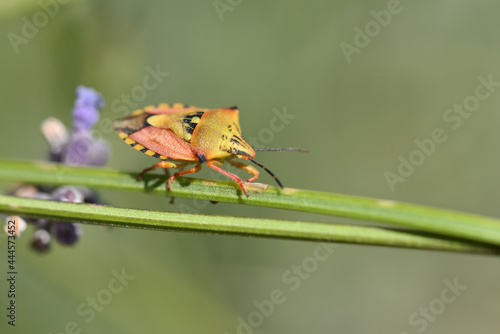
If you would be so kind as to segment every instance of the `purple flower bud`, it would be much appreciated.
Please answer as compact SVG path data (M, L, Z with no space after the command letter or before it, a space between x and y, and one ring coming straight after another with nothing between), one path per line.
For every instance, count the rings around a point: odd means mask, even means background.
M55 118L51 117L43 122L41 127L43 135L49 144L50 148L50 161L59 162L61 161L61 155L64 148L67 144L69 140L69 135L67 130L63 123L59 120Z
M62 162L71 166L79 165L100 166L105 165L108 159L110 150L107 142L103 140L95 139L90 132L84 131L77 131L72 134L70 141L63 153L63 158Z
M64 245L74 245L80 238L82 231L80 225L76 223L57 222L53 224L52 229L52 233L55 237L58 242Z
M38 229L35 233L31 242L31 247L36 251L40 253L47 252L50 248L50 235L48 231L44 229Z
M83 203L84 199L84 195L83 194L78 188L71 186L62 186L60 187L55 189L52 193L53 198L57 201L65 202L82 203Z
M83 200L85 203L102 204L102 200L101 202L99 195L96 192L89 188L79 186L81 187L78 187L79 192L83 195L84 200Z
M78 130L90 131L99 119L99 109L104 106L104 101L101 95L93 89L83 86L78 86L76 92L76 99L75 104L73 110L73 129Z

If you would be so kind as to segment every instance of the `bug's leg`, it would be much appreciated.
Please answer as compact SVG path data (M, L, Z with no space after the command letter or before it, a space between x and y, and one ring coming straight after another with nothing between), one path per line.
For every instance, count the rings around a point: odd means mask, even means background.
M179 164L167 161L162 161L150 167L145 169L138 175L137 179L140 180L141 180L143 175L148 172L153 170L159 167L162 168L166 169L169 168L177 168L182 167L186 164Z
M167 178L167 179L170 178L170 174L169 169L166 169L165 167L164 171ZM171 196L169 203L172 204L174 204L175 198L174 196Z
M211 160L206 162L207 166L230 178L237 183L247 198L249 196L248 195L243 185L241 178L221 168L223 164L223 162L216 160Z
M192 168L188 170L182 171L180 171L171 176L168 180L168 184L167 188L169 192L170 191L171 183L176 177L187 174L191 173L195 173L202 169L200 164L198 164ZM180 168L184 167L187 164L179 164Z
M170 176L169 169L165 168L164 171L167 178L171 177Z
M258 179L259 175L259 171L255 168L254 167L238 161L228 160L227 160L229 164L233 165L233 166L246 172L253 175L254 176L245 181L246 182L252 182Z
M176 168L179 168L181 170L188 164L184 163L179 163ZM170 178L170 176L169 169L165 168L164 170L166 175L169 180ZM171 195L170 204L174 204L175 198L176 197L172 196ZM167 187L167 191L170 191L170 187L169 184L171 183L168 183Z

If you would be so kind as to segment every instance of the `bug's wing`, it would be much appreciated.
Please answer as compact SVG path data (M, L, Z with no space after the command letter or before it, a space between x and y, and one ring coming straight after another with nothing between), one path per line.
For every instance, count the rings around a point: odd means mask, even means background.
M151 126L147 126L130 135L129 138L141 145L148 150L174 160L191 161L197 161L197 160L191 149L190 144L177 136L171 130L158 128Z
M112 126L114 130L124 134L129 135L143 128L145 125L146 120L149 116L149 114L145 113L141 110L133 113L127 116L113 121Z
M148 117L146 121L148 125L158 128L171 130L175 135L181 138L187 142L190 142L192 133L197 125L200 121L202 116L206 111L203 109L194 109L192 110L178 111L174 113L160 114L155 114Z

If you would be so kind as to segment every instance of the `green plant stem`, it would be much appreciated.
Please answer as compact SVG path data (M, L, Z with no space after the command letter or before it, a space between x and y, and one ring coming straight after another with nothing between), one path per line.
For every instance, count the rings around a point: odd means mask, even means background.
M366 220L401 226L423 232L500 246L500 220L476 215L386 200L384 200L288 188L282 190L270 186L265 189L258 185L248 184L249 198L245 197L233 182L218 181L188 178L178 178L172 184L171 193L166 192L165 177L158 175L147 175L144 181L138 181L135 173L128 173L107 169L72 167L42 162L0 160L0 180L15 181L37 184L68 185L78 185L96 188L132 191L163 195L211 200L308 212Z
M26 216L33 216L66 221L76 221L111 226L160 230L170 230L232 234L246 236L253 236L349 243L438 250L458 252L489 254L498 252L496 248L455 240L443 240L439 238L373 227L289 221L283 220L262 219L222 216L201 215L128 209L97 205L68 203L24 198L4 195L0 195L0 212Z

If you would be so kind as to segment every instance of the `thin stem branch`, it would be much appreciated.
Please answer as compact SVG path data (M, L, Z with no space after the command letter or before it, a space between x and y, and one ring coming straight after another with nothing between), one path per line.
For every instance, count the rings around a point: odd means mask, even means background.
M107 206L59 202L0 195L0 212L28 216L33 216L54 219L61 221L73 221L110 226L173 231L184 231L213 233L306 240L328 242L335 242L398 247L484 254L492 254L497 253L497 248L458 240L444 240L434 236L414 234L410 232L392 230L372 227L279 220L221 216L200 215L119 208Z
M165 176L147 175L144 181L137 181L135 173L128 173L107 169L72 167L44 162L14 161L0 160L0 180L25 182L35 184L69 185L78 185L96 188L143 192L165 196L185 197L293 210L372 221L410 228L421 232L468 240L476 242L500 246L500 220L483 216L392 201L313 191L288 188L283 189L259 184L246 184L250 197L246 198L233 182L218 181L189 178L178 178L172 184L171 193L166 193Z

